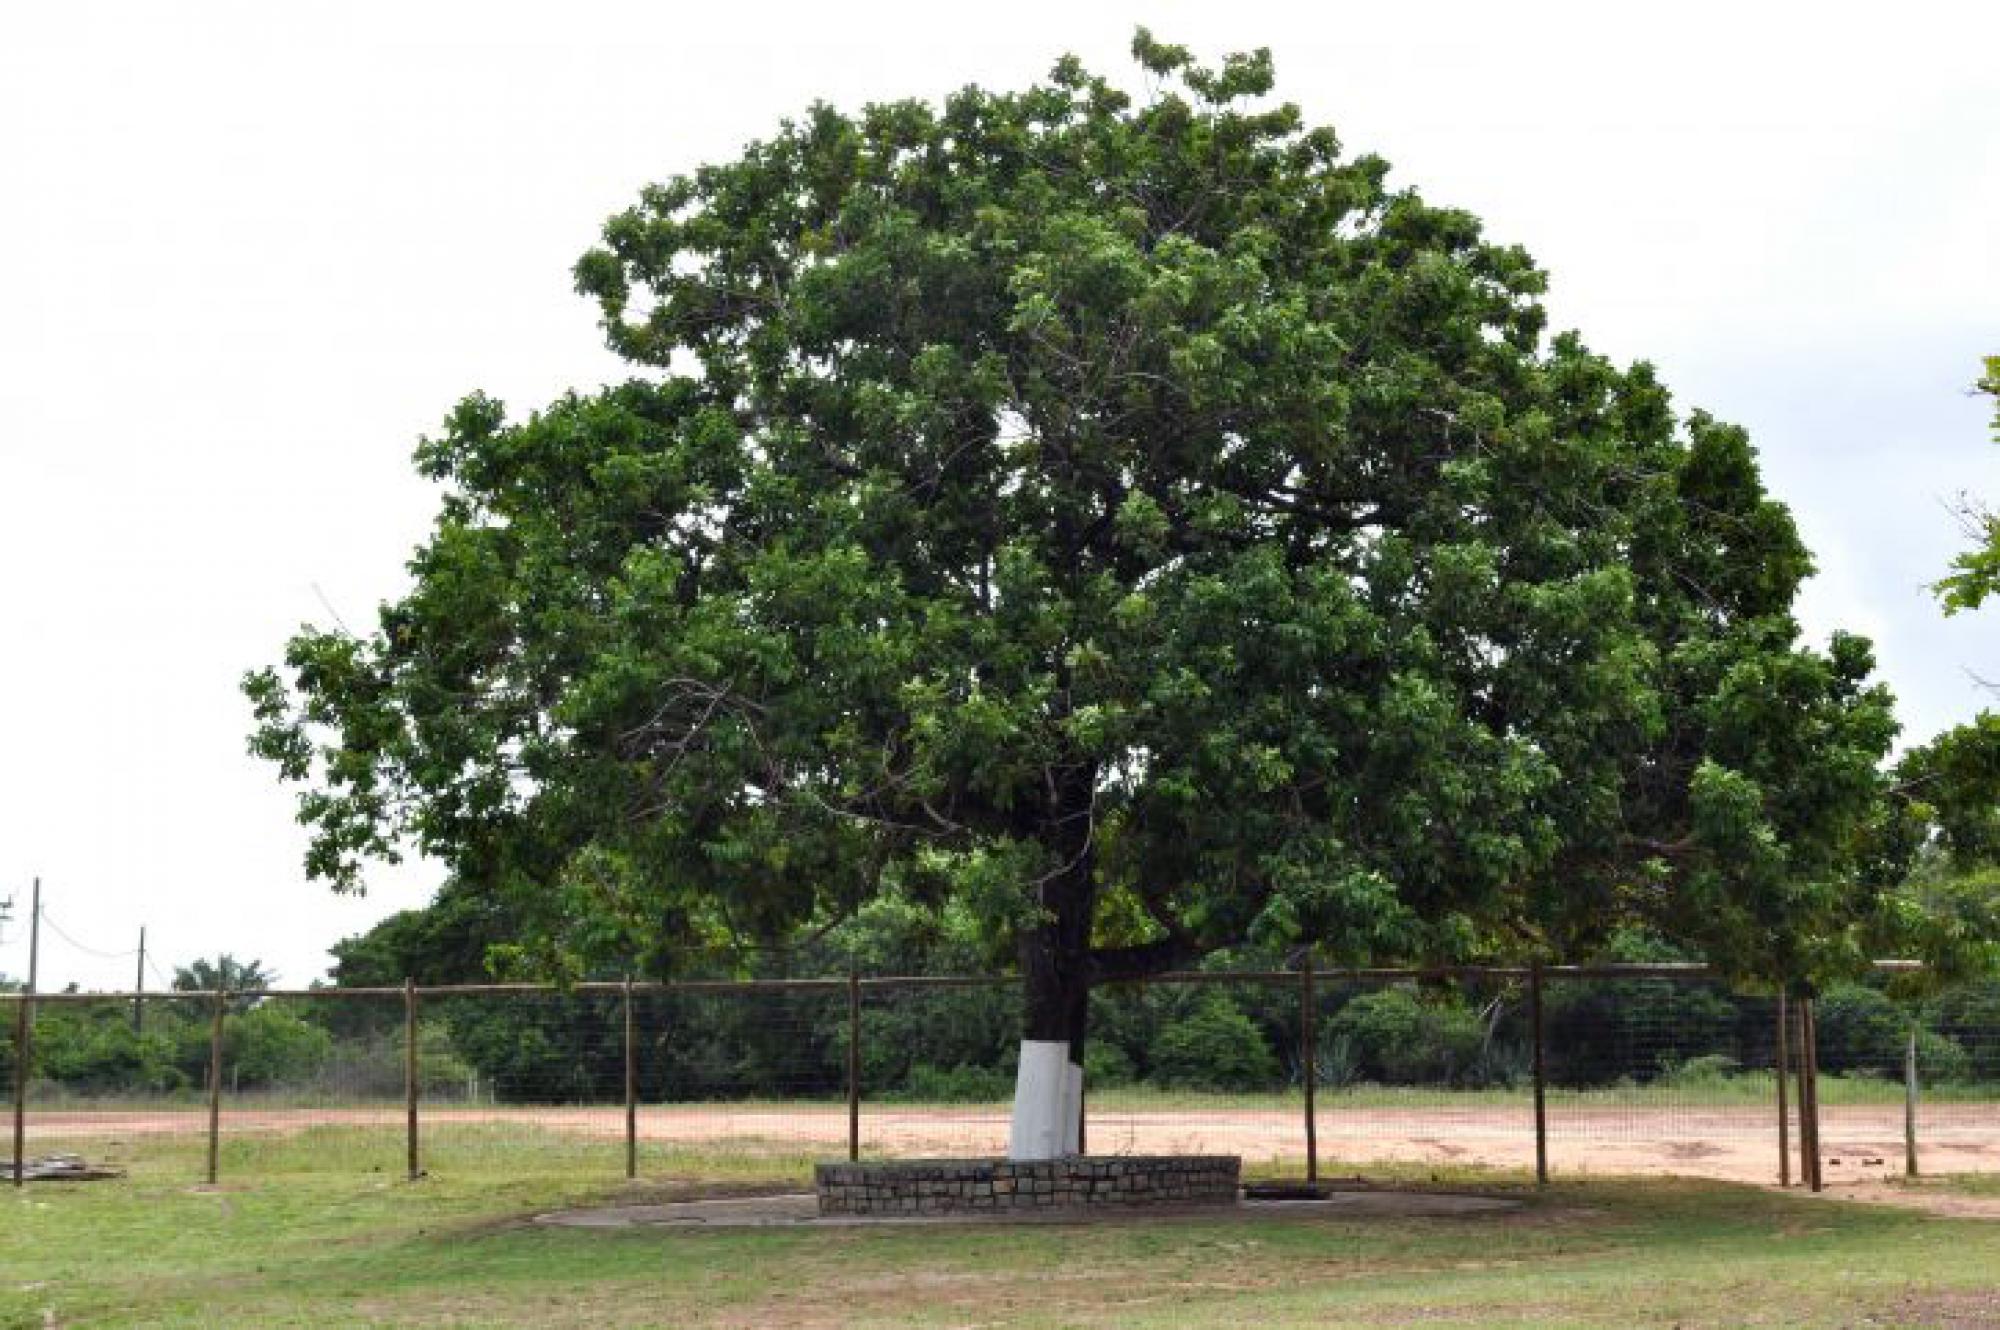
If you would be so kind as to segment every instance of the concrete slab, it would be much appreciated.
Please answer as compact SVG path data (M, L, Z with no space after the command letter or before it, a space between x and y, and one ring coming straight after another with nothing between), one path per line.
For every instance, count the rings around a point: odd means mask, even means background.
M864 1227L952 1224L974 1225L1138 1223L1191 1218L1239 1217L1244 1218L1446 1218L1513 1212L1522 1204L1509 1198L1461 1194L1365 1190L1332 1193L1322 1199L1291 1201L1243 1201L1233 1205L1163 1206L1131 1211L1052 1210L916 1216L820 1216L815 1195L803 1193L577 1209L535 1216L536 1224L585 1229L673 1228Z

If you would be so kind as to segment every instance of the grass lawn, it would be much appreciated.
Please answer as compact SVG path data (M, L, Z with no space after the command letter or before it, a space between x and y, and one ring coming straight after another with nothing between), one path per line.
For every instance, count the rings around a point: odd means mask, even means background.
M1525 1196L1528 1206L1514 1215L1368 1222L1307 1217L1181 1219L1087 1225L724 1231L548 1229L520 1222L537 1211L596 1201L673 1198L699 1188L728 1191L803 1179L805 1161L785 1154L647 1157L659 1176L637 1188L603 1182L601 1146L571 1174L548 1149L526 1154L542 1172L513 1175L502 1151L437 1155L432 1176L410 1185L386 1158L374 1174L354 1167L381 1148L331 1131L261 1145L257 1163L215 1191L191 1185L188 1146L171 1144L130 1157L131 1176L117 1183L36 1185L0 1196L0 1325L467 1326L732 1325L1317 1326L1438 1320L1463 1325L1981 1324L2000 1317L2000 1224L1691 1181L1560 1185L1541 1195L1506 1178L1444 1179Z

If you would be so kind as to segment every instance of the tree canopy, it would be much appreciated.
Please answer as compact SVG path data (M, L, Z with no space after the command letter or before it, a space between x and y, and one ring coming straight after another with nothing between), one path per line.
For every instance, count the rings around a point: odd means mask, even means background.
M1932 961L1940 977L2000 967L2000 715L1985 712L1902 755L1896 765L1894 793L1898 820L1908 828L1900 838L1915 847L1915 870L1902 900L1907 923L1904 931ZM1980 609L2000 586L2000 517L1982 502L1969 497L1959 504L1960 516L1973 543L1934 588L1947 615ZM1988 357L1975 390L1993 398L1992 440L2000 444L2000 357Z
M1207 66L1141 32L1133 48L1152 91L1137 99L1066 58L1036 87L808 113L740 154L645 189L574 270L635 378L516 417L475 393L416 451L443 504L404 594L366 635L307 628L246 684L259 717L252 747L301 784L313 874L352 887L363 861L411 843L448 864L457 891L504 902L523 932L496 961L555 974L603 966L667 973L679 948L799 936L886 894L970 911L1029 974L1031 1027L1075 1024L1079 985L1182 963L1244 939L1315 942L1340 959L1570 953L1636 922L1747 973L1800 976L1851 962L1886 887L1882 762L1895 724L1862 639L1804 646L1791 604L1812 563L1786 510L1765 493L1744 431L1697 411L1679 415L1650 366L1620 367L1544 325L1545 276L1522 249L1488 240L1475 217L1390 184L1388 166L1278 103L1265 51Z
M1960 515L1975 544L1954 561L1952 570L1936 587L1947 614L1980 608L2000 587L2000 515L1973 499L1960 505ZM1993 441L2000 444L2000 355L1986 358L1983 374L1974 389L1994 399Z

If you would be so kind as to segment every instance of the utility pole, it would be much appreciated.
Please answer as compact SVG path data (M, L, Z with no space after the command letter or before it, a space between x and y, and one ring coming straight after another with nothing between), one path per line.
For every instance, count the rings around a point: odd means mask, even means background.
M146 939L146 929L143 924L139 931L135 993L133 1020L135 1034L143 1035L143 998L145 974Z
M30 951L26 990L30 995L37 991L39 937L41 917L41 883L38 876L33 879L30 930Z

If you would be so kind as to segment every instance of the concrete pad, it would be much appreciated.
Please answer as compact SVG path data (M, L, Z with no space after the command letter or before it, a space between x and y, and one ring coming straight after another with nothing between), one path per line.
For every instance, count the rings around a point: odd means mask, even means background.
M535 1216L536 1224L584 1229L821 1227L826 1228L943 1225L975 1225L1139 1223L1197 1218L1444 1218L1513 1212L1522 1205L1514 1199L1463 1194L1365 1190L1333 1193L1319 1200L1283 1201L1243 1201L1233 1205L1163 1206L1125 1211L1051 1210L906 1216L820 1216L815 1195L803 1193L569 1210Z

